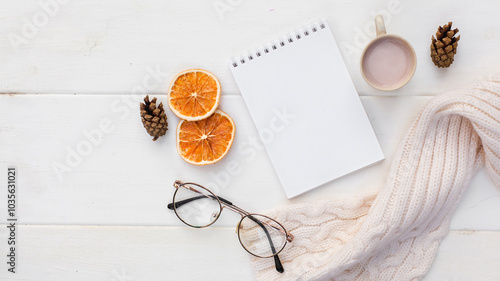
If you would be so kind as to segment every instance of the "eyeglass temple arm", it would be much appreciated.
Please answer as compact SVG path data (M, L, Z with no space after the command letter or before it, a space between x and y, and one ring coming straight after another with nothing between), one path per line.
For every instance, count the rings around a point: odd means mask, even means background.
M196 200L205 198L209 197L210 198L214 198L214 196L212 195L199 195L201 196L196 196L191 198L175 202L176 203L169 203L167 206L168 209L173 210L174 210L174 204L176 209L177 208L178 208L185 204L189 203ZM229 201L221 197L218 197L219 200L230 206L234 205Z
M276 255L276 250L273 243L269 233L268 231L262 223L261 221L255 218L251 215L249 215L248 218L249 218L259 225L264 231L267 237L270 244L271 249L274 256L273 255L274 258L276 270L281 273L285 272L282 264L277 254Z

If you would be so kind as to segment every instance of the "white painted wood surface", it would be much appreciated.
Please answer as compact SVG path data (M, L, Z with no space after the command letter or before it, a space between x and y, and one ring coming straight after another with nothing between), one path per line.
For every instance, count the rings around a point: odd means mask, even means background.
M195 229L182 227L100 226L42 226L26 225L19 229L19 240L23 242L19 252L21 266L19 273L0 280L31 280L76 281L91 280L100 281L165 280L243 280L253 280L253 271L248 265L250 259L247 253L241 248L233 227L221 227L202 229ZM424 281L487 280L498 280L500 269L497 265L500 249L500 238L496 233L483 231L452 231L443 241L436 259ZM0 233L3 238L7 235L6 228L1 226ZM6 251L2 247L0 254L5 257Z
M6 0L0 13L1 29L0 58L2 62L0 87L5 91L37 93L129 93L144 76L145 67L158 64L169 77L186 68L199 67L212 71L220 78L225 94L239 94L226 63L230 57L253 48L318 18L324 18L328 20L346 61L348 68L361 95L379 95L362 80L358 65L360 53L366 42L373 37L373 16L380 11L386 15L387 31L404 36L414 46L418 59L417 73L408 86L393 93L400 95L435 95L453 85L459 87L498 70L496 66L500 63L497 46L500 41L499 2L495 0L419 1L412 0L342 1L262 0L258 1L228 0L145 0L106 1L94 0L57 0L68 4L58 4L59 9L40 27L25 32L30 38L24 40L11 40L15 35L22 36L26 18L30 23L43 10L35 0L16 0L15 4ZM454 21L462 36L458 55L453 67L444 71L434 67L429 57L430 38L437 28L448 21ZM228 11L218 13L214 6L219 4L235 3ZM167 78L154 92L163 93L170 82Z
M211 230L186 229L165 206L171 200L173 179L196 181L211 186L213 190L248 210L260 212L283 204L349 195L371 188L378 189L384 182L395 149L417 112L431 97L449 88L457 88L499 71L500 22L498 18L500 3L494 0L420 1L389 0L365 1L286 1L190 0L62 1L47 12L39 5L51 1L4 1L0 13L0 92L9 94L0 95L0 171L13 164L19 168L19 273L7 274L4 261L0 258L0 280L253 280L247 254L239 246L234 230L238 217L226 212ZM226 64L230 57L290 31L316 18L326 18L329 22L387 159L381 163L352 174L291 200L286 199L233 79ZM165 137L156 142L150 140L138 118L138 103L144 91L161 95L163 102L170 79L179 71L191 67L201 67L214 72L220 79L224 92L220 107L234 118L237 128L236 140L227 157L217 164L206 167L194 167L182 161L175 151L175 129L178 119L168 111L170 129ZM500 275L496 265L500 259L500 192L482 170L474 179L452 220L452 231L442 244L437 259L425 280L498 280ZM391 93L383 93L372 89L362 80L358 65L360 52L366 40L375 35L370 31L373 15L378 12L385 13L388 32L404 35L413 45L418 57L417 71L412 81L402 89ZM428 53L430 38L436 28L450 20L459 28L462 36L456 60L451 68L441 71L433 66ZM0 256L6 256L6 227L0 224ZM58 163L71 170L59 175L53 169ZM219 14L214 6L226 4L227 11ZM0 213L5 213L5 199L0 199ZM0 172L1 186L6 181L4 172ZM29 32L29 22L40 25ZM75 156L78 150L85 152L81 157ZM49 12L46 23L40 20ZM94 134L98 128L103 136ZM88 139L86 133L97 137Z

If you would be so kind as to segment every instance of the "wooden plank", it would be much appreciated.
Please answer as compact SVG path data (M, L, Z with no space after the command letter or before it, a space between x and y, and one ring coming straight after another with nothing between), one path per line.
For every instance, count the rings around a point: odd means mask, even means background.
M94 0L82 1L59 0L55 3L68 3L43 8L38 4L52 1L17 0L0 11L2 21L0 51L1 69L0 92L45 93L60 93L64 94L83 93L105 94L118 93L137 93L150 68L159 68L162 75L158 82L151 82L146 92L165 93L170 81L177 72L187 68L198 67L210 70L220 78L224 94L239 94L227 64L230 58L270 40L279 37L315 19L326 18L330 24L356 86L361 95L379 95L383 93L369 87L363 80L359 71L359 61L362 50L370 39L374 37L373 20L375 14L382 13L386 18L388 32L403 35L414 45L418 59L417 72L411 83L399 91L383 94L404 95L434 95L453 87L458 87L497 71L500 57L495 55L500 44L498 14L500 8L497 0L419 1L336 1L320 0L312 2L299 0L259 2L219 0L208 1L182 0L167 1L157 0L122 0L118 6L114 2ZM430 36L448 20L453 20L463 34L454 66L446 70L435 68L429 57ZM449 15L450 7L458 7Z
M26 281L48 279L55 281L64 280L126 281L145 280L254 280L253 273L249 263L249 255L241 248L233 227L223 228L194 229L186 227L74 226L44 226L22 225L18 227L17 274L6 273L5 264L0 269L0 280L21 280ZM496 281L500 275L500 270L496 263L500 258L500 232L473 232L453 231L443 241L434 264L424 281L445 280L469 280ZM7 237L7 228L0 224L0 237ZM5 258L7 253L5 245L0 245L0 255Z
M17 165L19 170L18 212L21 222L29 224L92 224L115 225L182 225L173 213L164 207L171 200L174 190L171 185L175 179L198 182L208 186L218 194L253 212L263 212L267 209L290 203L323 199L334 199L340 195L352 195L359 191L380 188L384 182L395 150L402 136L419 109L428 101L431 97L363 97L362 99L387 160L327 184L292 200L287 200L259 139L255 128L240 96L227 96L222 99L220 107L234 118L237 128L236 140L226 158L214 165L199 167L185 163L177 154L175 147L175 129L178 119L167 109L170 127L165 137L153 143L142 126L139 116L138 105L141 96L87 95L0 95L0 156L0 170L4 172L8 165ZM500 195L483 171L474 180L453 220L452 229L500 230L500 220L493 217L500 212ZM234 226L237 216L225 213L216 224L219 226ZM5 173L0 173L0 182L6 182ZM6 204L2 199L0 209Z
M443 241L438 251L437 257L425 279L430 281L437 280L448 280L452 281L471 280L498 280L500 273L500 268L496 265L500 257L498 255L500 248L500 232L494 232L458 231L452 231Z

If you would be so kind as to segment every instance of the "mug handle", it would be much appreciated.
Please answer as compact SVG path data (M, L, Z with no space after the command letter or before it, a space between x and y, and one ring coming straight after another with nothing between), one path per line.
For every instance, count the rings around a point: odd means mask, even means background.
M375 16L375 24L377 38L378 37L386 34L386 30L384 20L382 15L379 14Z

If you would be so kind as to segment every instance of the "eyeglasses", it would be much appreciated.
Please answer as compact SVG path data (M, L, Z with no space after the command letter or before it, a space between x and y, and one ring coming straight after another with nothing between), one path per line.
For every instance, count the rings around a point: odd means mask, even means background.
M292 242L294 238L280 223L275 220L264 215L258 214L250 213L238 207L229 201L212 193L210 190L196 183L184 183L177 180L173 185L176 189L173 198L173 202L167 205L168 209L173 210L179 219L187 225L196 228L203 228L212 225L219 217L223 209L228 209L241 215L241 219L237 225L237 232L240 243L247 252L257 257L266 258L274 257L277 272L283 273L284 270L278 255L285 247L287 242Z

